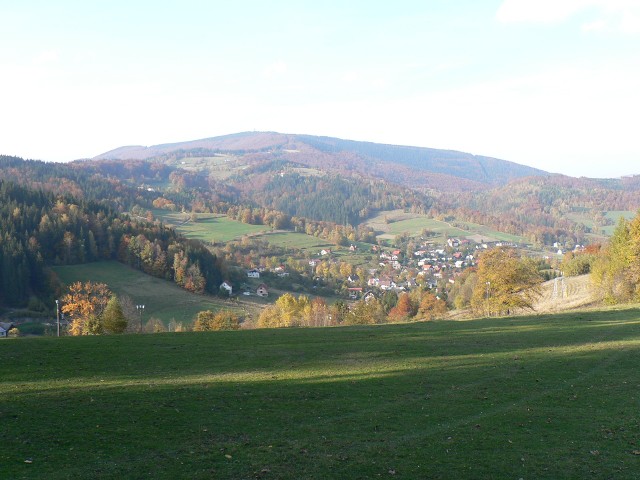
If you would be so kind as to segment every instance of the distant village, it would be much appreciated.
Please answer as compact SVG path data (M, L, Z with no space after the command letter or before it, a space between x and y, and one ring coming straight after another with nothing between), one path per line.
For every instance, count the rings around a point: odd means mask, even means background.
M516 243L499 241L478 243L468 239L448 238L445 245L436 245L431 242L423 241L413 252L397 248L387 248L374 244L368 252L374 259L367 268L358 268L360 274L352 273L342 278L342 288L338 289L343 297L352 301L380 296L387 291L404 292L423 285L436 290L444 284L455 284L456 280L466 269L476 266L477 258L481 251L498 247L520 248ZM265 272L284 278L290 275L286 265L282 264L272 268L259 267L246 270L247 280L252 279L255 286L251 287L246 282L238 286L237 292L229 281L222 282L221 288L231 295L259 296L265 298L269 296L269 286L265 283L255 284L256 280L263 278ZM308 262L308 266L316 281L321 282L328 280L317 273L320 265L327 261L330 265L339 262L339 257L335 256L331 249L326 248L318 251ZM359 248L352 243L347 249L354 254Z

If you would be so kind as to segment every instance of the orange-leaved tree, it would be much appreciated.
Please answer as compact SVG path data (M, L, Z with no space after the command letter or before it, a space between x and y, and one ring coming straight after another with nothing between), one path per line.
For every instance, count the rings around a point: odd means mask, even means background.
M431 293L427 292L422 297L418 312L419 316L427 320L431 320L444 318L447 313L447 303Z
M70 319L69 328L70 335L93 335L103 333L103 327L100 318L108 302L112 295L107 285L103 283L94 283L89 281L87 282L75 282L69 287L68 292L61 300L63 305L61 311Z
M519 309L533 309L534 302L540 295L542 279L533 260L526 257L521 257L514 248L494 248L483 253L480 257L477 272L478 278L471 301L471 306L476 312L488 315L509 313Z

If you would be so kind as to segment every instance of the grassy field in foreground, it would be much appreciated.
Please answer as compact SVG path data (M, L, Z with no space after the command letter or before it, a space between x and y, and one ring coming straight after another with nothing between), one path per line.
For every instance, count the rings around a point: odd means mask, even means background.
M143 322L152 317L158 318L167 324L173 319L190 325L197 313L203 310L239 310L236 306L226 300L207 295L199 295L188 292L180 288L172 282L152 277L118 262L112 261L106 261L75 265L55 267L54 270L66 285L76 281L89 281L106 283L113 292L120 296L125 295L129 296L135 304L145 304Z
M296 329L94 337L30 338L0 341L0 356L4 365L0 393L0 478L164 478L367 479L371 478L540 479L638 479L640 459L640 309L560 315L333 329Z

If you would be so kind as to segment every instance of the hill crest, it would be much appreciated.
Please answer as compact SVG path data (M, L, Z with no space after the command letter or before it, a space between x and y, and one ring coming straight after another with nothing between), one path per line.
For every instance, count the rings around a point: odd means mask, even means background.
M503 185L514 179L532 176L550 176L548 172L500 159L451 150L347 140L332 137L272 132L242 132L222 136L149 146L136 146L120 147L96 156L93 160L146 160L181 152L191 152L201 154L222 152L240 155L260 153L272 159L289 156L298 163L316 167L350 171L386 179L412 187L439 188L444 184L454 182L462 190L484 189L488 186Z

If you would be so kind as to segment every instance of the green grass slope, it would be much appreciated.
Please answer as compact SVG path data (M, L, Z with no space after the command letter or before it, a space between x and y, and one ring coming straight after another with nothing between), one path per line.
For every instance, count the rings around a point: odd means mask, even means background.
M77 281L88 281L106 283L113 292L120 296L125 295L130 297L135 304L145 304L143 321L147 321L151 317L155 317L167 324L173 319L179 322L190 324L198 312L205 310L217 311L222 309L240 311L242 308L229 301L207 295L200 295L192 293L180 288L172 282L150 276L115 261L104 261L75 265L55 267L54 270L63 282L68 285Z
M153 215L168 225L172 226L180 233L186 237L212 243L224 243L241 237L245 235L253 235L271 231L270 227L262 225L252 225L233 220L223 215L209 214L196 214L197 221L192 221L189 215L156 209Z
M438 478L633 479L640 469L640 309L563 315L351 328L267 330L98 337L0 340L3 375L0 385L0 478L166 478L171 479L250 478L305 479Z
M434 236L430 238L431 241L444 243L448 237L468 238L478 242L483 241L506 241L520 243L526 243L522 237L497 231L486 226L468 222L456 221L455 225L419 214L405 212L401 210L391 210L381 212L376 216L371 218L364 223L380 233L377 238L384 240L392 240L397 236L405 233L415 237L420 236L423 230L429 230Z

